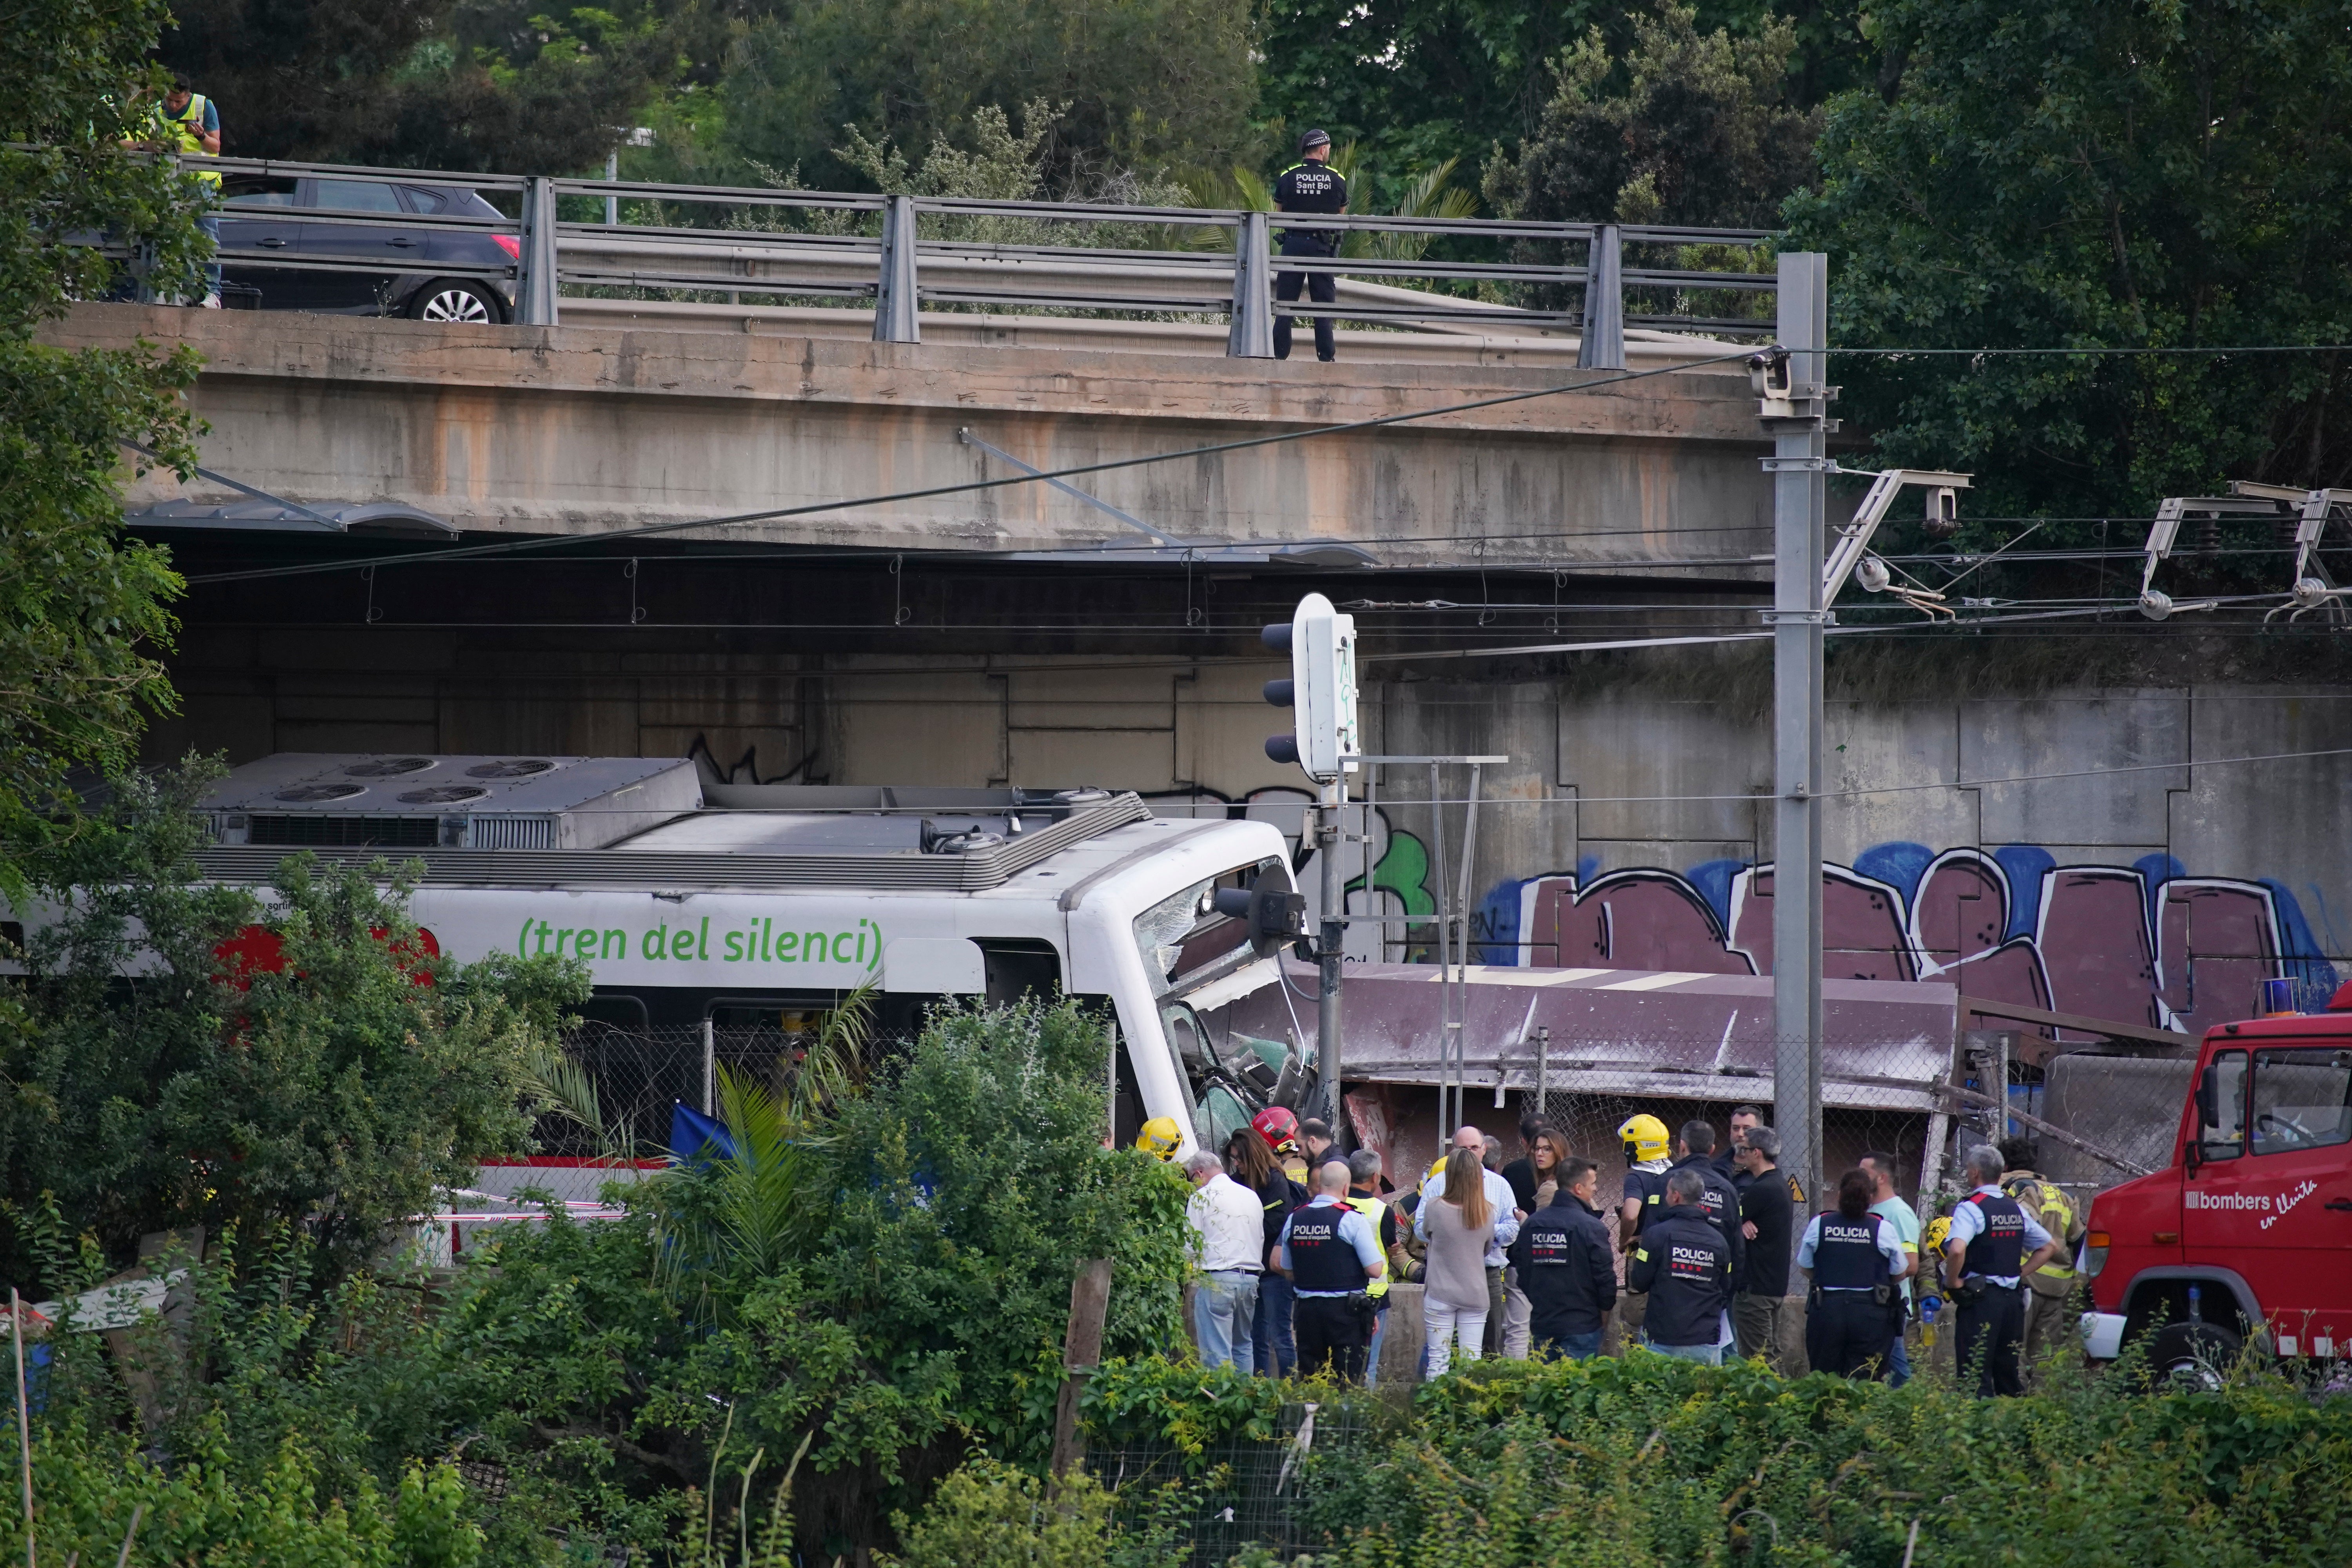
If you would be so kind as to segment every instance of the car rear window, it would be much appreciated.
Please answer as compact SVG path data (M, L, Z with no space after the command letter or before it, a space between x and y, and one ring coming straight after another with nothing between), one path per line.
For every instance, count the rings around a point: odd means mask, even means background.
M291 178L259 176L236 176L224 181L223 199L225 205L235 206L269 206L290 207L296 204L297 182Z
M382 182L342 179L320 179L316 182L315 205L320 209L399 214L404 212L396 188Z
M436 214L444 212L447 206L447 200L444 193L425 188L405 186L401 188L407 198L412 210L423 214Z

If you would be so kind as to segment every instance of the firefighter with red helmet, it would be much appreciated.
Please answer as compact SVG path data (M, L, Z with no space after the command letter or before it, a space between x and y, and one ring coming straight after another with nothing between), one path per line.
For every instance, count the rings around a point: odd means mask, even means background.
M1283 1172L1292 1181L1304 1184L1307 1181L1307 1168L1298 1120L1291 1110L1276 1105L1261 1110L1252 1120L1251 1124L1273 1151Z

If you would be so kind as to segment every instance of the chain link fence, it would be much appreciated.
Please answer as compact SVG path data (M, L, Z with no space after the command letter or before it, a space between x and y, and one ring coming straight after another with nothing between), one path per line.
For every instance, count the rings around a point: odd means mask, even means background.
M1121 1523L1139 1531L1169 1531L1178 1543L1187 1568L1221 1568L1245 1547L1264 1547L1285 1563L1324 1544L1301 1523L1314 1480L1309 1457L1368 1442L1376 1435L1377 1415L1362 1401L1285 1405L1276 1419L1276 1437L1265 1441L1235 1439L1210 1445L1200 1456L1189 1455L1164 1441L1087 1446L1085 1464L1097 1479L1118 1492Z
M1615 1130L1632 1116L1648 1112L1664 1122L1671 1141L1690 1120L1706 1120L1716 1128L1718 1153L1727 1149L1727 1127L1733 1110L1754 1105L1768 1124L1773 1117L1769 1089L1757 1097L1719 1095L1668 1100L1654 1096L1554 1089L1543 1094L1540 1119L1561 1134L1570 1151L1601 1166L1604 1192L1613 1192L1626 1167ZM1931 1117L1924 1108L1892 1105L1840 1106L1832 1102L1823 1108L1822 1169L1829 1184L1867 1152L1881 1152L1894 1155L1907 1189L1923 1169Z
M583 1069L594 1089L605 1138L570 1116L543 1114L536 1131L542 1153L551 1156L658 1158L667 1153L677 1104L715 1115L717 1079L720 1069L782 1093L792 1087L819 1036L825 1015L813 1010L773 1014L774 1022L673 1025L585 1023L564 1037L565 1057ZM861 1081L898 1047L896 1042L877 1037L845 1064L853 1081Z
M1561 1135L1569 1152L1593 1160L1602 1167L1604 1188L1611 1191L1626 1168L1617 1129L1633 1116L1647 1113L1664 1122L1670 1144L1689 1121L1710 1122L1718 1153L1727 1150L1729 1119L1743 1109L1773 1121L1773 1081L1756 1068L1757 1043L1727 1037L1711 1040L1662 1038L1567 1043L1553 1040L1533 1071L1525 1104ZM1890 1154L1906 1190L1921 1178L1930 1141L1945 1131L1939 1085L1953 1070L1949 1044L1915 1039L1837 1048L1823 1053L1821 1172L1829 1184L1869 1152ZM1474 1121L1481 1115L1480 1097L1472 1092L1465 1108Z

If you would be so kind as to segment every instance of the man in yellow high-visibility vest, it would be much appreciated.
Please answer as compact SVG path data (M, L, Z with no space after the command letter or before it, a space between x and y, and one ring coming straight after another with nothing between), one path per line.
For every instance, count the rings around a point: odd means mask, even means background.
M175 153L183 159L218 157L223 141L216 105L206 97L194 92L184 76L174 73L169 89L152 111L158 133L142 144L153 150ZM221 222L217 211L208 210L198 216L199 226L213 241L215 258L205 265L207 290L202 304L211 309L220 307L221 268L216 258ZM221 174L197 166L193 171L216 204L222 183Z
M1385 1298L1404 1255L1399 1250L1400 1230L1394 1211L1378 1194L1383 1163L1378 1152L1360 1148L1346 1158L1351 1181L1343 1201L1375 1227L1379 1243L1389 1262L1390 1273L1372 1280L1366 1289L1374 1310L1374 1323L1367 1348L1365 1387L1375 1386L1390 1303Z
M1998 1145L2005 1167L1999 1181L2001 1191L2038 1221L2061 1244L2057 1256L2023 1278L2027 1292L2025 1306L2024 1363L2029 1381L2051 1345L2066 1345L2065 1313L2077 1279L2071 1265L2084 1228L2071 1196L2036 1171L2035 1149L2029 1140L2012 1137Z

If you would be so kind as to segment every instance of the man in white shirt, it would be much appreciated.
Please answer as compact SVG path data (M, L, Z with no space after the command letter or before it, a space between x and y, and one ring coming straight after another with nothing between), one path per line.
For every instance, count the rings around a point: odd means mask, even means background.
M1194 1326L1203 1366L1235 1365L1249 1371L1248 1349L1262 1271L1263 1213L1259 1197L1231 1177L1217 1155L1202 1150L1185 1166L1195 1189L1186 1206L1195 1263L1201 1273L1193 1300Z
M1898 1281L1898 1289L1906 1303L1906 1331L1895 1333L1889 1348L1889 1364L1885 1380L1889 1386L1901 1387L1912 1375L1907 1349L1907 1319L1914 1292L1913 1277L1919 1273L1918 1254L1923 1226L1915 1209L1900 1196L1895 1185L1895 1158L1892 1153L1874 1150L1862 1155L1859 1166L1872 1174L1875 1197L1867 1212L1879 1215L1892 1225L1911 1265L1908 1274Z
M1519 1225L1526 1219L1528 1212L1517 1206L1517 1197L1507 1178L1491 1166L1483 1172L1485 1194L1498 1218L1496 1233L1485 1258L1490 1304L1486 1349L1488 1354L1499 1353L1507 1309L1506 1291L1507 1250L1517 1238ZM1442 1166L1425 1181L1415 1222L1415 1234L1426 1242L1433 1203L1444 1193L1444 1173ZM1481 1129L1467 1123L1456 1131L1452 1144L1484 1156L1487 1143Z

